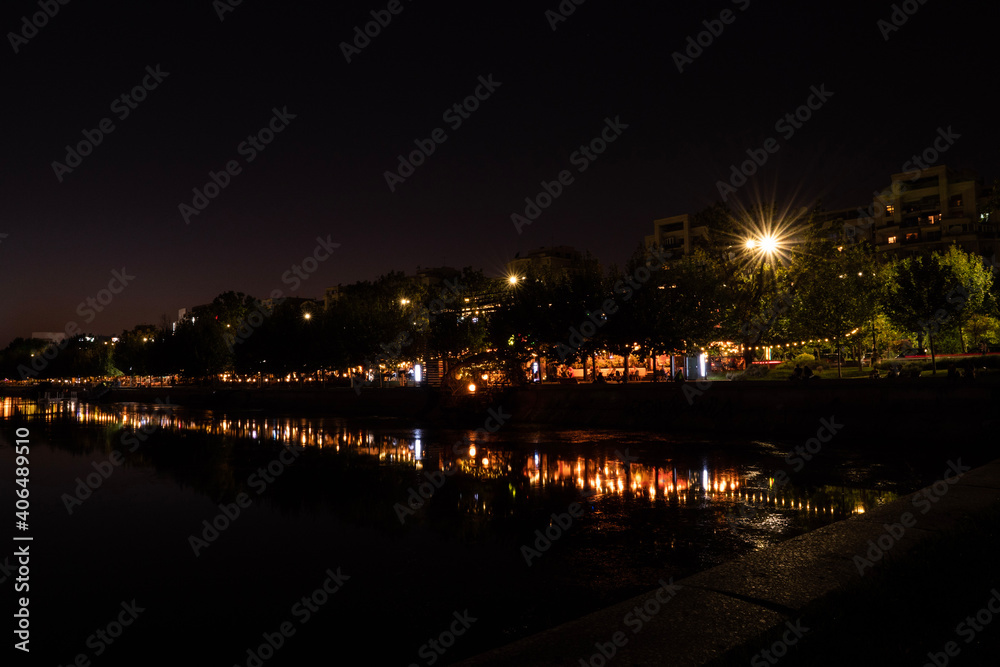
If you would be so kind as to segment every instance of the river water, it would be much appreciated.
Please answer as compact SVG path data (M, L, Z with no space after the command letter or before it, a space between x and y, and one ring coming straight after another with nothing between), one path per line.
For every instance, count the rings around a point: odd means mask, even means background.
M107 406L0 399L0 490L13 506L16 428L30 431L30 525L30 550L31 652L54 664L71 664L81 656L100 664L176 664L307 664L319 654L333 663L371 664L422 665L450 663L655 588L660 580L676 579L872 508L933 481L937 457L925 462L864 446L844 431L807 461L785 458L815 433L805 433L799 441L705 440L647 432L505 428L494 434L413 426L382 420L354 421L247 412L230 414L151 405L119 404ZM15 576L0 570L6 588Z

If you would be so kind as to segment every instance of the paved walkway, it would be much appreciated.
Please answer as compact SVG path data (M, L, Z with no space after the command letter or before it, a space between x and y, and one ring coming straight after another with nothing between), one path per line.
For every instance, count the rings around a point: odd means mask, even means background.
M1000 506L1000 459L957 476L958 463L942 466L942 474L935 484L871 511L822 528L680 580L674 588L662 586L637 597L460 663L461 667L571 665L575 667L613 665L632 666L701 665L737 647L759 642L761 633L786 626L785 636L792 641L800 631L796 624L806 606L835 591L859 582L860 577L879 577L881 563L904 556L918 544L955 526L960 517L978 514Z

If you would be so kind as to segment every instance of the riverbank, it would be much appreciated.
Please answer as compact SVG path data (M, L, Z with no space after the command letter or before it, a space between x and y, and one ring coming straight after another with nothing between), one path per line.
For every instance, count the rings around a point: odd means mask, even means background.
M757 437L814 432L820 419L835 417L860 433L880 437L942 437L986 435L996 428L995 407L1000 399L1000 383L960 384L918 380L894 382L859 380L808 384L787 382L702 382L600 386L556 386L533 388L511 395L508 410L518 422L580 427L615 428L624 424L648 430L697 432L709 435L749 434Z
M616 664L640 665L767 664L922 664L934 653L940 666L962 652L965 664L995 664L995 648L1000 645L1000 628L989 626L995 612L982 610L999 595L994 561L1000 503L1000 459L966 472L958 462L942 463L942 479L919 491L867 513L822 528L675 582L660 582L660 588L461 663L462 667L489 667L493 665L602 665L613 657Z
M100 398L102 402L170 403L198 409L279 411L284 413L360 418L396 418L429 425L477 428L483 426L491 408L502 407L510 425L626 429L729 435L747 434L759 437L802 433L815 429L820 419L834 417L850 424L853 431L876 437L919 438L979 437L994 433L997 423L994 411L1000 400L1000 383L989 381L966 383L920 379L895 381L850 380L808 383L776 382L735 382L639 383L622 385L558 384L455 395L428 388L366 388L358 392L345 388L302 389L298 388L221 389L193 386L179 386L112 390ZM26 395L26 390L5 388L5 395Z

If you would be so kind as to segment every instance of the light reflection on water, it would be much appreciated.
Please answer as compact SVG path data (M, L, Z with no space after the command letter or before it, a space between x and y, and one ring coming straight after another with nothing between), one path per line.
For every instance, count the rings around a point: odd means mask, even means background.
M329 606L328 636L363 639L386 654L384 664L408 664L414 651L454 609L483 609L482 632L462 650L472 654L648 591L659 578L682 577L892 500L895 493L843 486L857 466L837 464L835 471L816 460L788 485L776 488L773 475L786 450L774 443L675 441L661 434L562 429L548 432L508 429L487 436L464 430L404 428L347 420L213 412L137 404L92 405L69 402L48 403L0 398L0 420L27 420L34 443L51 443L32 458L33 474L48 473L61 482L33 498L62 521L46 520L51 557L72 551L78 572L103 572L109 559L132 553L118 564L128 569L106 593L110 607L135 595L134 586L145 586L166 614L167 637L192 629L169 624L190 614L190 591L161 574L175 571L177 581L200 581L199 624L219 647L212 661L224 664L281 619L266 614L287 612L289 600L316 584L307 577L339 563L356 576L356 594L345 589L344 608ZM199 559L191 555L188 536L239 491L255 493L241 481L271 460L280 444L300 444L308 449ZM76 477L93 473L92 463L105 461L124 435L146 431L150 440L126 456L126 471L117 473L71 516L66 516L60 494L73 492ZM528 567L520 549L549 525L549 516L584 498L585 515ZM432 470L456 471L403 526L394 509ZM91 616L72 619L79 632L68 634L62 653L69 656L94 625ZM211 629L217 617L229 617L240 634L229 649ZM306 580L279 584L273 567L296 555L295 575ZM274 597L254 601L245 596L248 582L271 582ZM401 649L386 644L383 627L366 619L388 617ZM78 585L68 574L53 584L53 591Z
M827 522L860 513L897 497L895 493L829 485L804 489L791 484L776 487L773 475L754 464L703 462L699 468L667 461L661 464L633 461L626 450L595 447L596 452L586 457L567 450L557 438L534 450L541 440L537 435L522 437L512 442L494 442L470 430L448 447L439 438L427 444L425 430L417 428L404 431L372 428L341 420L280 416L233 415L146 404L93 405L74 401L32 401L8 398L0 400L0 417L7 419L18 413L24 417L46 420L71 418L83 424L111 426L131 430L156 428L171 432L191 432L355 453L377 458L381 464L421 469L455 471L480 479L520 477L534 490L573 488L594 503L609 498L644 500L648 506L664 503L694 506L717 504L729 508L726 518L731 526L752 525L767 532L780 533L788 528L788 514L799 513L806 519ZM602 434L563 431L561 438L579 444L580 438L601 445ZM762 517L766 517L747 522L746 516Z

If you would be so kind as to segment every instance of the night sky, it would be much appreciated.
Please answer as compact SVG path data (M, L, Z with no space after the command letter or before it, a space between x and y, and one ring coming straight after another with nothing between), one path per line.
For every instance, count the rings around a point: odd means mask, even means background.
M770 3L754 0L681 3L585 1L552 28L558 0L537 3L309 2L283 3L246 0L220 15L225 2L68 2L51 18L24 41L22 17L40 12L38 1L15 0L2 6L5 146L0 158L0 345L35 331L61 331L73 320L85 331L110 335L208 301L225 290L321 297L325 287L419 267L472 265L497 276L516 251L563 243L594 252L604 264L622 264L659 218L698 210L720 199L716 183L772 136L780 147L736 197L749 204L755 191L806 205L820 197L828 209L865 204L912 155L932 146L940 127L960 135L937 162L975 170L991 183L997 142L995 9L982 3L912 0L906 22L890 33L891 2ZM566 169L574 181L519 235L510 218ZM438 129L447 137L414 173L390 189L384 174ZM294 292L281 276L312 253L319 237L341 244ZM232 160L239 171L199 214L185 217L179 209ZM123 269L135 279L88 323L77 309ZM814 86L832 93L791 136L775 123L808 100ZM71 172L53 166L104 121L113 128ZM609 118L627 126L592 163L575 151L600 135ZM679 72L674 55L706 29L704 21L722 32ZM392 19L364 48L343 54L374 11ZM271 123L276 110L292 116L261 151L244 142ZM482 88L479 77L496 82L467 118L444 112ZM120 99L145 81L142 102Z

